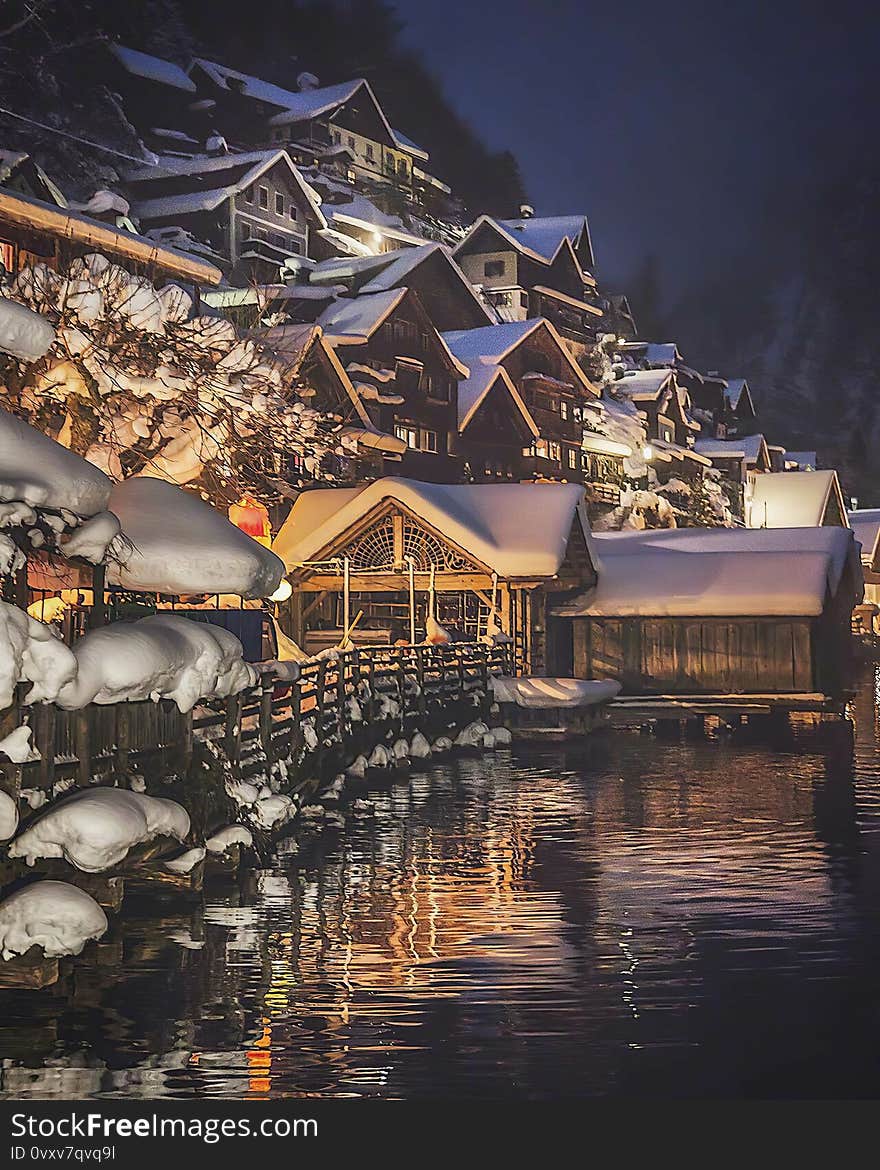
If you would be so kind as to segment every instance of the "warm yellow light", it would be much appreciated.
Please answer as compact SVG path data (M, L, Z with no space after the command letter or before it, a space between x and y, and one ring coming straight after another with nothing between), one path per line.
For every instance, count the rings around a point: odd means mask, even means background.
M642 456L643 460L647 462L652 460L654 456L654 451L652 446L646 445L642 450Z
M381 233L377 231L372 232L372 242L377 246L381 245L383 241L383 237Z
M292 586L290 582L287 578L283 578L275 592L270 596L269 600L273 602L278 603L285 601L292 595Z

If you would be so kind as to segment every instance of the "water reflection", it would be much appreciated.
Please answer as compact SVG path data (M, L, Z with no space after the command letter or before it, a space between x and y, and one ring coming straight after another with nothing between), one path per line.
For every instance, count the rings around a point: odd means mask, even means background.
M7 1097L136 1096L563 1096L601 1094L875 1095L880 1085L876 1058L880 1029L875 1000L880 872L877 697L880 684L872 671L854 704L855 748L845 728L821 740L804 728L782 749L712 740L675 744L629 735L598 737L578 751L520 749L488 760L463 759L414 777L410 785L374 794L375 818L349 820L345 831L253 875L241 886L212 887L199 908L164 910L128 901L109 938L55 990L0 994L0 1091Z

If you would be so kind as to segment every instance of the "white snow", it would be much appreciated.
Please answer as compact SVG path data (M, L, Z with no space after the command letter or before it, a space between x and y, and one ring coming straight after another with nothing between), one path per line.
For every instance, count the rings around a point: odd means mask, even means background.
M112 482L90 463L6 411L0 410L0 500L25 502L35 508L65 509L79 516L88 517L106 509Z
M0 904L0 952L5 960L24 954L33 946L39 946L47 957L79 954L89 940L101 937L108 928L107 917L99 905L89 894L70 884L57 881L37 881L14 892Z
M103 563L107 554L108 548L121 531L121 525L117 517L112 512L107 511L96 514L77 528L62 545L64 555L68 557L76 556L95 564Z
M397 502L432 525L484 566L504 577L540 577L556 575L564 559L573 522L577 516L588 545L591 539L583 503L583 490L578 484L532 484L450 485L424 483L400 478L385 478L355 489L321 489L300 494L273 544L275 550L291 569L304 563L382 502Z
M414 735L410 747L410 754L413 759L424 759L430 757L431 753L431 746L429 742L421 732L417 731Z
M14 835L18 825L18 810L16 801L5 791L0 790L0 841L6 841Z
M53 634L50 628L13 606L0 601L0 709L9 707L12 702L16 683L27 681L33 684L25 698L26 703L52 701L76 673L76 660L69 648Z
M592 706L610 701L620 692L621 683L611 680L586 680L552 677L496 677L490 680L496 701L514 703L519 707L532 709L579 708ZM500 728L494 732L497 744L510 742L509 731L506 736L500 733L507 730Z
M197 496L158 479L138 477L113 486L109 508L120 519L123 534L132 547L119 565L110 566L109 580L126 588L168 594L231 593L253 598L268 597L276 590L286 569L281 559L256 542Z
M0 296L0 350L24 361L33 362L45 356L55 340L55 330L48 320L25 306Z
M223 854L236 843L246 847L251 847L253 843L252 833L245 826L234 824L224 827L205 840L205 845L208 852L214 854Z
M163 862L164 868L175 874L188 875L203 860L206 854L206 847L202 845L189 849L177 857Z
M173 699L182 712L190 711L199 699L226 697L254 685L257 680L257 671L242 659L242 646L235 636L221 627L191 620L169 613L161 613L132 622L121 622L91 631L76 643L74 652L77 669L76 677L62 687L57 697L58 704L65 709L78 709L90 703L102 704L164 698Z
M40 858L62 858L84 872L101 872L121 862L133 846L150 840L157 835L168 835L182 841L189 831L189 816L181 806L172 801L114 788L97 787L79 791L52 806L13 841L8 850L9 856L23 858L32 866Z
M357 343L368 340L400 302L408 291L404 288L362 295L351 298L340 298L321 313L317 323L331 342L336 344Z
M668 529L594 536L598 582L596 587L553 609L558 616L686 616L690 617L815 616L822 612L828 592L836 593L847 565L851 569L856 593L861 595L861 574L857 548L851 530L838 527L748 530L720 528Z
M0 740L0 754L5 755L12 763L22 763L28 760L39 759L39 754L31 745L31 727L22 724Z

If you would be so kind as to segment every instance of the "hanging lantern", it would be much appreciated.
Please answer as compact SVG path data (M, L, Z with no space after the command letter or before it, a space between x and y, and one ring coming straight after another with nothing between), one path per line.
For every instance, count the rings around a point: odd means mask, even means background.
M228 512L229 519L237 527L253 539L268 548L271 544L271 527L267 508L261 503L249 495L245 495L237 503L230 506Z

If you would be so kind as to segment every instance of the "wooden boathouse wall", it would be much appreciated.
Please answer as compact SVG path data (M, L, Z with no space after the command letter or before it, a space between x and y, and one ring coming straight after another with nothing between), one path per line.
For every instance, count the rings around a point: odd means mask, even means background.
M575 677L588 679L609 678L618 680L627 694L795 694L818 693L839 697L848 687L852 674L849 614L834 600L820 618L784 617L749 618L591 617L554 620L553 652L560 674L568 666ZM570 624L570 637L564 627Z

